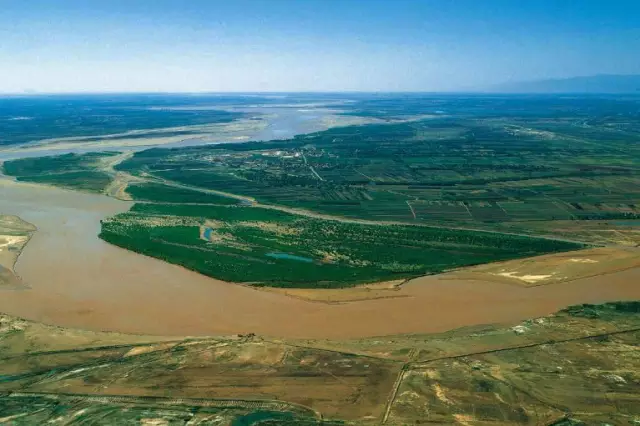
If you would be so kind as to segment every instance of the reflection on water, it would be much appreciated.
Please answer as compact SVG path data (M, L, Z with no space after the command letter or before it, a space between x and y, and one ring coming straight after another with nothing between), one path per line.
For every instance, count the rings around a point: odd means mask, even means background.
M211 235L213 231L210 227L206 227L203 232L203 239L207 240L205 241L210 241L211 237Z
M324 130L328 128L325 118L332 114L332 111L324 109L301 110L293 108L259 108L261 109L242 110L240 111L257 112L270 115L268 119L269 123L265 129L251 135L251 139L258 140L290 139L299 134L311 133Z

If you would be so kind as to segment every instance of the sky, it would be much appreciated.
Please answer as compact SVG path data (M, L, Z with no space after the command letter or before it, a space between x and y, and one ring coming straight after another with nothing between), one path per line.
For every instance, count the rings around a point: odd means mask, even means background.
M67 92L384 91L460 91L486 88L498 83L599 74L640 74L640 0L172 0L88 0L80 1L0 0L0 93Z

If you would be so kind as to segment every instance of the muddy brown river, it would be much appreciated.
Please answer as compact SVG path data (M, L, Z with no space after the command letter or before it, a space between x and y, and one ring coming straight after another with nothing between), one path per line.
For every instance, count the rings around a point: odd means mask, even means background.
M493 282L442 279L437 276L418 278L407 284L397 294L409 297L371 300L330 305L257 290L208 278L191 271L109 245L97 238L101 219L128 209L131 204L103 196L87 194L0 179L0 213L17 215L39 228L17 262L16 272L30 288L22 290L4 290L0 292L0 312L55 325L86 329L162 335L223 335L249 332L278 337L331 338L349 338L406 333L438 332L469 325L500 322L507 323L551 313L570 304L619 300L640 299L640 268L555 285L525 288Z

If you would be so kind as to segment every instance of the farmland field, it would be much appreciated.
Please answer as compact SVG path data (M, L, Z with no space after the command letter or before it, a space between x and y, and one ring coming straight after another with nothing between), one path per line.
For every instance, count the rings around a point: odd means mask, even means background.
M536 221L633 219L640 217L640 174L637 116L637 102L634 98L608 103L600 99L573 100L543 97L529 100L533 111L520 114L506 108L513 104L522 108L525 101L507 97L496 101L493 110L480 113L473 108L492 102L481 98L455 102L451 99L440 99L440 106L450 103L452 114L396 123L338 128L283 141L144 151L117 166L118 170L139 176L201 189L221 191L252 198L261 203L274 204L348 218L415 223L460 225L494 229L509 226L525 227ZM404 105L407 114L427 113L429 103L424 99L423 109L417 109L417 103Z

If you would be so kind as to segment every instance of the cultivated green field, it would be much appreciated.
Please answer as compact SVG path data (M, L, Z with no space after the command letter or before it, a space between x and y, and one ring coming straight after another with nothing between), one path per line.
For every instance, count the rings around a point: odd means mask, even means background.
M114 152L101 152L97 153L77 154L69 154L58 156L27 158L5 162L3 164L3 172L8 175L14 176L21 181L48 184L66 188L94 192L101 192L108 186L112 179L110 175L101 170L103 162L118 154Z
M219 196L218 195L205 193L195 190L173 187L156 183L132 183L127 186L127 192L133 199L143 201L173 203L180 203L189 204L193 203L210 204L222 204L230 205L237 204L239 201L232 198Z
M116 167L122 171L199 188L222 191L254 198L259 202L307 209L326 214L352 218L418 223L471 225L485 228L526 227L530 222L560 220L589 220L636 219L640 217L640 129L625 131L608 122L585 128L573 118L504 118L431 119L407 123L362 126L334 129L285 141L212 146L174 150L155 149L142 152Z

